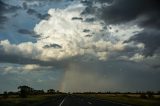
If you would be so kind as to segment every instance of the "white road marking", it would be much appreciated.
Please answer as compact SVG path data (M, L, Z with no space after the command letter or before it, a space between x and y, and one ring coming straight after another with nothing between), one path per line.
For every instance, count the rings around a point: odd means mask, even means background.
M91 105L93 103L89 102L87 103Z
M63 102L64 104L65 99L65 97L59 105L60 106L62 106Z

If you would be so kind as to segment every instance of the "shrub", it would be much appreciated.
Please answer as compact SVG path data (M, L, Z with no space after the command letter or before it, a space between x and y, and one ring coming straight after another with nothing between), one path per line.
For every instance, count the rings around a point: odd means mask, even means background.
M140 98L147 99L147 97L145 93L142 93L140 96Z
M6 92L3 93L3 98L6 98L4 99L8 98L8 93Z
M155 93L148 91L147 94L148 98L154 98L153 94Z

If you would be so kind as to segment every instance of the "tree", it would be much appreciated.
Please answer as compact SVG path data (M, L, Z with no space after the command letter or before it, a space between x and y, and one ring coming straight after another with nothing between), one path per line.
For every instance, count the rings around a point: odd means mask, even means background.
M154 93L154 92L149 91L147 92L148 98L153 98L154 96L153 97Z
M54 89L51 89L47 90L47 93L50 94L54 94L55 92L55 90Z
M141 93L140 97L144 99L147 99L147 97L145 93Z
M8 93L5 91L3 94L3 98L6 98L4 99L8 98Z
M19 86L18 89L20 89L20 97L24 98L28 97L26 96L33 93L33 88L29 87L24 85L25 86Z

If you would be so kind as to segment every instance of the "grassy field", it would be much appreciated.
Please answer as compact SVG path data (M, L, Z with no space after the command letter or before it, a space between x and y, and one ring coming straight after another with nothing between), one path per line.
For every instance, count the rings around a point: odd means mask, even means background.
M91 97L98 99L100 99L112 101L122 103L131 104L139 106L160 106L160 95L155 95L151 98L142 98L140 94L79 94L80 96Z
M56 94L54 95L37 95L29 96L26 98L21 98L17 95L18 96L14 95L10 96L7 98L0 97L0 106L36 106L40 104L42 104L50 100L50 99L54 100L55 99L56 101L57 97L62 96L60 94Z

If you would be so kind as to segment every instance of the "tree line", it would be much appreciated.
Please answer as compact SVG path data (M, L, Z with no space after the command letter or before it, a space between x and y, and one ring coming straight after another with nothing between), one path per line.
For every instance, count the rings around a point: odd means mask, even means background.
M68 92L69 93L62 92L58 91L60 90L49 89L45 92L42 88L42 90L35 90L34 88L24 85L23 86L19 86L17 87L18 91L19 92L6 92L6 91L2 94L1 94L4 98L8 98L9 95L18 95L23 98L25 98L30 95L36 95L51 94L70 94L72 93ZM160 95L160 91L156 92L151 91L141 92L143 91L131 92L113 92L107 91L109 92L74 92L71 94L134 94L139 94L141 98L151 98L155 97L152 95Z
M17 87L18 91L19 92L8 92L6 91L2 94L0 95L3 95L4 98L8 98L9 95L18 95L23 98L25 98L30 95L36 95L51 94L61 94L64 92L60 92L58 89L57 91L53 89L49 89L45 92L42 88L42 90L37 90L31 87L24 85L23 86L19 86Z

